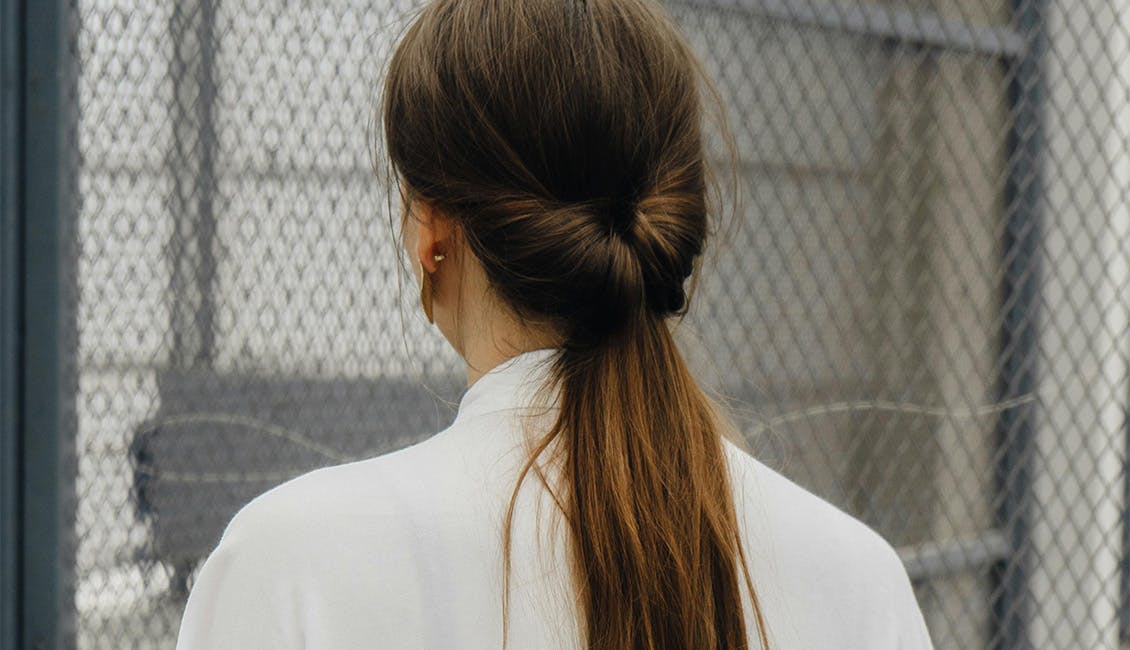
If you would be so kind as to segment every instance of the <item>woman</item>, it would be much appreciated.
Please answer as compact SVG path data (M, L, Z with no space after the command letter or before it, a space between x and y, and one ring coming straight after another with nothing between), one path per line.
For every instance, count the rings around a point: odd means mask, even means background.
M415 267L425 313L466 361L468 384L452 426L426 441L385 456L314 471L270 490L239 511L199 573L181 625L178 648L642 648L919 649L932 647L906 573L892 547L871 529L764 466L725 437L727 422L690 375L671 335L671 321L688 309L686 285L704 249L708 227L699 64L667 15L651 0L434 0L415 18L390 61L382 113L388 151L404 203L403 243Z

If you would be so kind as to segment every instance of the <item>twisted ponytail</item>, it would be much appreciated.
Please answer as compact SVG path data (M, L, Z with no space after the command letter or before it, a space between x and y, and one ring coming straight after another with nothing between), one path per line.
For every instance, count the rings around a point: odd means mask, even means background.
M663 319L649 314L629 330L595 351L568 351L559 359L563 410L549 436L563 436L569 489L568 511L573 532L578 594L585 605L590 648L747 648L736 559L740 558L747 586L753 592L737 530L726 464L714 412L687 370Z
M765 625L744 556L723 443L721 415L688 372L668 324L687 310L686 284L703 250L707 235L706 182L695 59L670 19L649 0L434 0L407 30L391 61L385 88L384 124L391 161L415 194L435 203L454 217L493 289L517 317L551 326L564 342L551 372L561 405L555 422L531 451L509 502L504 531L508 598L510 526L518 490L528 474L544 451L553 443L563 462L556 498L569 528L574 584L589 648L749 648L741 584L750 592L760 644L768 647Z

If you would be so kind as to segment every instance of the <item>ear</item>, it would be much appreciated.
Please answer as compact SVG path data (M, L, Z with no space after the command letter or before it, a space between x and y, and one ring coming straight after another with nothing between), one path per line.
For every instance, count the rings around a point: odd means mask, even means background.
M416 253L426 271L430 273L437 270L438 264L434 259L436 255L450 256L453 251L455 228L454 221L441 211L430 204L425 202L420 202L417 210L419 225L418 235L416 245Z

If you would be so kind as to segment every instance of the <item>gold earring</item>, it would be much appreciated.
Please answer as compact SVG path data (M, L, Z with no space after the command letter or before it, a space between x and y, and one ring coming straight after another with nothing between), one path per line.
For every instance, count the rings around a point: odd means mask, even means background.
M425 315L429 323L434 324L433 311L433 298L432 291L431 274L426 271L421 260L420 264L421 272L421 286L420 301L423 307ZM434 261L438 262L445 259L445 255L437 254L433 256Z
M420 300L426 317L429 323L434 323L433 314L433 301L430 275L420 262L421 272Z

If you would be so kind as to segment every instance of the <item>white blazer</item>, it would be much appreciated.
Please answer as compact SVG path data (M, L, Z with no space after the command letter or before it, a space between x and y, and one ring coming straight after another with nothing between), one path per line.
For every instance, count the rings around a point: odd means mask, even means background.
M251 501L234 516L198 574L180 625L177 650L312 648L491 649L502 647L502 520L525 455L518 412L529 411L534 389L545 379L553 349L524 352L484 374L463 394L453 425L423 442L383 456L315 470L277 486ZM925 650L933 647L906 572L893 548L872 529L725 441L746 553L773 647L779 650ZM580 635L568 580L564 528L541 482L531 471L521 489L514 514L508 645L515 649L580 648ZM757 648L755 619L746 593L746 620L752 648Z

